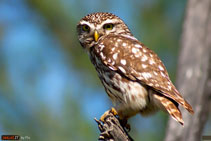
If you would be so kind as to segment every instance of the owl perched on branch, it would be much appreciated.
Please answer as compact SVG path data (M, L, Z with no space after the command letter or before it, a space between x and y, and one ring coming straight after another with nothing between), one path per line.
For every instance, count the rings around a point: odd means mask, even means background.
M194 112L191 106L184 99L177 90L170 80L168 73L162 62L157 55L134 37L125 23L118 17L110 13L92 13L82 18L79 22L77 26L78 38L82 46L87 52L98 73L98 75L106 91L114 106L113 112L116 112L121 119L127 119L139 113L142 115L149 115L159 110L160 109L167 112L178 122L183 125L184 123L181 113L178 107L180 105L193 114Z

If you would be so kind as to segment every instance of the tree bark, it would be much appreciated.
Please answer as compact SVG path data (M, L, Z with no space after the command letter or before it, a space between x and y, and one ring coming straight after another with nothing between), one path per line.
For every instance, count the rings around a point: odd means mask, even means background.
M124 126L122 126L120 122L117 117L116 117L111 113L110 112L104 120L106 121L103 122L96 119L94 120L97 122L98 126L99 129L101 133L100 132L99 140L102 141L133 141L133 140L125 129Z
M170 118L168 124L166 134L165 141L197 141L201 140L204 126L208 118L208 114L210 110L211 104L211 0L188 0L185 19L183 27L183 32L181 42L181 48L179 58L178 66L177 79L176 83L177 87L187 101L192 105L195 112L193 116L183 109L181 109L185 123L184 127L180 126L178 123L171 119Z

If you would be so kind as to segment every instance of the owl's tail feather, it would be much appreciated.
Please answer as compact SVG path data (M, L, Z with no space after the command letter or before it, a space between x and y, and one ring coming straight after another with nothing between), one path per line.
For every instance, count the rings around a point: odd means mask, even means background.
M178 103L181 104L187 111L193 115L194 113L194 112L191 106L187 101L182 98L180 100L176 100L181 102Z
M181 112L178 108L178 106L177 106L170 100L163 96L158 95L154 95L155 98L161 102L161 103L167 111L171 116L171 117L182 125L184 125L184 121L183 121Z

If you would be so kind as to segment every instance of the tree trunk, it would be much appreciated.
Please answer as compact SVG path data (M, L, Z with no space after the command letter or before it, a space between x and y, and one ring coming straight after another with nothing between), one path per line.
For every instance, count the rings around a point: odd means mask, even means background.
M197 141L201 140L204 126L208 118L208 114L210 110L211 104L211 0L188 0L185 19L183 28L183 32L181 42L181 48L179 58L178 68L177 79L176 83L177 87L187 101L192 105L195 112L193 116L183 109L181 109L185 123L184 127L183 127L173 120L169 118L166 134L165 141Z

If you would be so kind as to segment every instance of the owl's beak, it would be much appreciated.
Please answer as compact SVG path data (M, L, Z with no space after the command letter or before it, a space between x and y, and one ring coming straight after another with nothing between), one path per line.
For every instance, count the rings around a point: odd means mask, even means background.
M94 34L94 40L97 42L99 38L99 34L95 29Z

